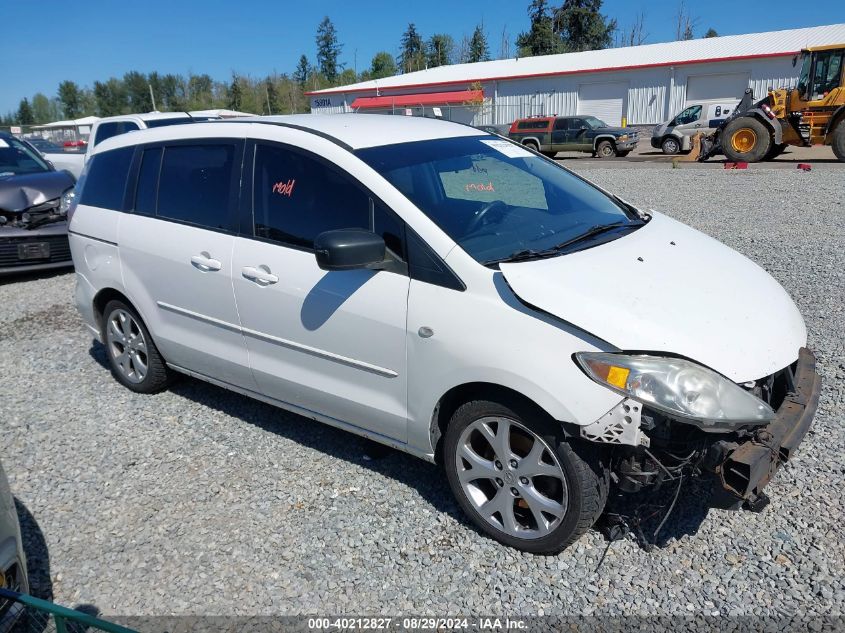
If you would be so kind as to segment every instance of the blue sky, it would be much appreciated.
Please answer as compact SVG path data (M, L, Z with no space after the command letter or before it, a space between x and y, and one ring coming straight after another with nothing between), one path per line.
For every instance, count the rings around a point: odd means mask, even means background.
M71 79L84 86L132 70L167 73L207 73L216 79L227 79L233 71L255 76L292 71L302 53L314 60L316 27L325 14L332 18L344 46L340 61L361 71L368 66L373 55L382 49L396 54L401 35L409 22L414 22L423 36L445 31L458 40L483 21L493 55L498 56L503 28L512 40L528 27L527 0L425 0L421 2L341 0L287 2L283 0L241 0L237 2L178 0L147 0L141 4L107 0L41 0L0 0L0 13L4 27L0 43L0 113L16 109L20 99L41 92L54 97L60 80ZM764 0L760 2L706 2L685 0L698 20L697 36L712 27L724 35L845 22L845 3L841 0L819 0L798 5L792 0ZM622 27L631 24L639 12L644 12L648 44L674 39L673 19L680 0L604 0L603 13L616 18Z

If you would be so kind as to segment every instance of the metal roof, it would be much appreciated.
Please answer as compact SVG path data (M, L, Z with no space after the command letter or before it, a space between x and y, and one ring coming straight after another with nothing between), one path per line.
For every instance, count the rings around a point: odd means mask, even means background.
M305 93L311 95L354 92L368 90L462 84L479 81L618 70L791 55L809 46L845 43L845 23L822 26L742 35L737 35L572 53L443 66L430 69Z

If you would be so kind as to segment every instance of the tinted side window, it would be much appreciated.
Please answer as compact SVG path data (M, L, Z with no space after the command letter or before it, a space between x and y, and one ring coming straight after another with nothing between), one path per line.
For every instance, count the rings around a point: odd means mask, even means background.
M129 169L134 152L134 147L126 147L97 154L90 159L90 163L87 167L87 175L80 196L80 204L115 210L124 210L124 199Z
M96 145L109 138L131 131L139 129L139 126L133 122L129 121L120 121L118 122L109 122L99 125L94 143Z
M564 130L569 128L569 119L558 119L555 121L554 130Z
M207 143L209 144L169 146L165 148L159 178L157 216L210 228L229 230L232 223L231 212L236 192L232 185L236 149L234 144Z
M255 235L299 247L313 248L314 238L323 231L346 228L370 228L370 199L367 193L357 186L349 177L313 158L277 146L257 145L254 166L253 213Z
M155 216L156 212L156 206L158 191L158 184L162 153L162 148L151 148L145 150L142 156L137 185L134 209L138 214Z

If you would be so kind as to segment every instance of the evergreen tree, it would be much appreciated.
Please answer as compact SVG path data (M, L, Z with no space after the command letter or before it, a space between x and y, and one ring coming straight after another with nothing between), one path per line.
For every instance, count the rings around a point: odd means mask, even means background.
M704 35L703 38L708 38L719 37L719 35L716 30L711 27L707 31Z
M553 54L563 52L563 46L553 27L553 21L548 4L548 0L532 0L528 10L531 25L528 32L521 33L517 38L516 43L520 56L529 56Z
M401 72L407 73L423 69L425 64L425 53L422 38L417 31L413 23L409 23L408 27L402 37L400 49L400 54L397 60L397 64L400 68Z
M105 82L95 81L94 86L94 98L98 115L102 117L111 116L125 113L128 109L127 105L128 103L123 83L119 80L113 77Z
M454 49L454 41L450 35L446 34L434 34L429 39L426 45L426 54L427 66L431 68L439 66L449 65L453 57Z
M398 74L397 73L397 67L394 58L390 53L382 51L376 54L371 61L370 76L373 79L378 79Z
M20 102L16 118L19 125L31 125L35 123L33 111L27 98L23 98Z
M477 25L470 40L469 44L468 61L473 62L490 61L489 47L487 41L482 25Z
M338 57L342 46L338 41L336 29L328 16L326 16L319 25L316 38L317 50L317 59L319 70L330 84L335 82L342 66L338 64Z
M81 97L79 88L75 82L67 80L60 83L58 89L58 97L63 110L63 116L68 119L74 119L79 118L81 105Z
M227 100L228 98L227 106L229 109L239 111L242 107L243 97L238 74L233 73L231 82L227 91Z
M562 6L555 11L553 17L553 28L556 34L561 38L564 48L567 52L575 52L608 48L612 45L613 34L617 27L616 19L609 19L600 13L603 0L565 0Z
M123 85L127 96L129 108L132 112L139 113L149 112L153 110L153 105L150 93L150 86L145 75L136 71L131 71L124 74L123 81ZM158 103L156 107L161 108Z
M311 70L307 57L303 54L301 56L296 69L293 74L293 78L301 87L305 85Z
M51 104L49 99L43 94L39 92L34 95L32 101L32 110L34 123L39 124L49 123L52 119Z

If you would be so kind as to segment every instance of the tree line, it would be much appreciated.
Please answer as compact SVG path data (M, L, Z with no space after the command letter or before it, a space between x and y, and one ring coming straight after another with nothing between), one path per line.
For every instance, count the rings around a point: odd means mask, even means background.
M53 98L41 93L21 100L17 110L0 117L0 125L29 125L93 115L102 117L135 112L229 109L259 114L284 114L310 111L305 92L452 64L489 61L492 57L484 23L476 25L471 35L464 35L458 42L448 33L421 34L411 22L401 36L398 55L383 50L375 54L368 67L360 72L339 62L343 46L331 18L327 16L318 25L315 39L316 53L313 64L306 54L301 54L294 72L255 77L233 72L229 81L214 80L209 74L164 74L133 71L84 87L69 79L60 83ZM528 7L529 29L516 35L514 52L521 57L639 45L646 42L645 13L640 13L632 24L622 27L617 22L601 13L602 0L565 0L559 5L546 0L532 0ZM693 39L699 22L681 0L676 17L676 39ZM511 40L506 29L502 32L498 58L512 57ZM713 37L718 34L710 28L703 37Z

